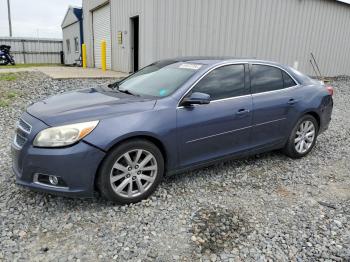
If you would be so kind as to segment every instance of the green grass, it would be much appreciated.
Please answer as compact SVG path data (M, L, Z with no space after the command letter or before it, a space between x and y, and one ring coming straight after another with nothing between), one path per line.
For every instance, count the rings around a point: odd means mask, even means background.
M20 93L18 91L11 89L5 85L3 85L2 86L1 81L13 81L17 79L17 77L15 74L11 73L9 74L0 74L0 108L9 107L7 106L11 105L14 100L18 97Z
M17 93L13 91L9 91L6 95L8 99L12 99L16 97L17 97Z
M60 64L15 64L17 65L12 65L0 66L0 72L1 70L1 69L18 68L24 68L33 67L50 66L63 66Z
M5 74L0 74L0 81L13 81L17 80L17 76L15 74L11 73L3 73Z
M4 99L1 99L0 97L0 109L1 107L5 107L9 106L9 101Z
M3 107L8 107L14 100L18 95L18 93L14 91L4 91L2 92L0 91L1 92L0 97L0 108Z

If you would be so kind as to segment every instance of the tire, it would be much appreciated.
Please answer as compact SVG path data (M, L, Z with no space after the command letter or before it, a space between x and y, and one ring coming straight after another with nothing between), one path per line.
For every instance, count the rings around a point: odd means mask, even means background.
M121 204L126 204L135 203L147 198L154 192L164 176L164 158L159 148L147 140L135 139L123 143L118 146L108 153L107 157L104 160L98 172L97 186L102 196L111 201Z
M300 158L305 156L310 153L314 146L316 142L319 128L318 123L313 116L307 114L300 118L293 129L283 150L286 155L292 158ZM314 133L311 137L312 130ZM309 132L307 130L310 128ZM310 142L311 138L312 136L312 140Z

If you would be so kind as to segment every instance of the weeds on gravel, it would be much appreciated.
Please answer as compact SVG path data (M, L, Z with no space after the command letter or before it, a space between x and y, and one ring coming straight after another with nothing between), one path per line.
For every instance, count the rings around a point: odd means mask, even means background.
M18 95L18 93L14 91L2 90L0 87L0 108L3 107L8 107Z
M0 74L0 81L13 81L17 80L17 76L15 74L11 73L7 73L3 74Z
M5 107L9 106L9 101L4 99L0 99L0 109L1 107Z

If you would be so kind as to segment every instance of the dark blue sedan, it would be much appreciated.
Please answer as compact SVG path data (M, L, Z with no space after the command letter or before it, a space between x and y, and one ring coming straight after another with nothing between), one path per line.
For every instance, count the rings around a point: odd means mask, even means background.
M150 65L121 81L108 86L74 91L51 97L30 106L19 120L12 148L14 170L18 184L37 190L71 196L88 197L99 191L107 199L120 203L133 203L148 197L157 188L163 176L205 166L218 161L279 149L292 158L299 158L308 154L314 146L318 135L328 128L333 106L333 89L287 66L262 60L203 58L196 57L160 61Z

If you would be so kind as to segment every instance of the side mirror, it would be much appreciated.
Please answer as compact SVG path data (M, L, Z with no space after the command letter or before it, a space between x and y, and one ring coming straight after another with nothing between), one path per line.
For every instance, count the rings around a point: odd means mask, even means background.
M209 104L210 102L210 95L205 93L195 92L188 97L184 98L181 104L183 106L189 106L197 104L201 105L205 104Z

